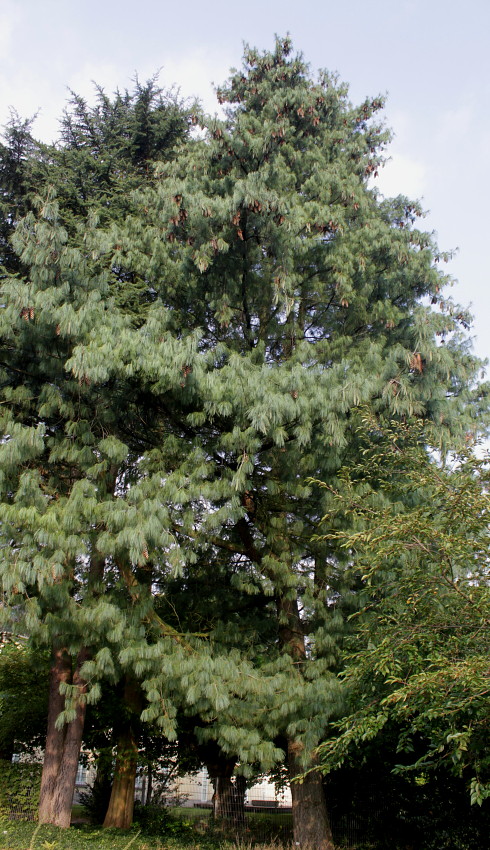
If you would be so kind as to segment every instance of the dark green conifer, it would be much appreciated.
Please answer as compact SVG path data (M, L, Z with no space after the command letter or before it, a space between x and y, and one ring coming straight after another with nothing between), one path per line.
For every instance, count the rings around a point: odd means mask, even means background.
M2 379L2 535L3 539L2 588L4 602L24 612L23 627L34 642L53 647L47 744L41 792L40 820L68 826L87 698L96 699L97 689L88 694L82 667L90 661L102 675L116 676L109 648L123 638L125 620L124 607L137 601L128 565L148 559L144 528L135 515L133 530L126 522L120 530L123 539L112 553L99 540L108 529L104 517L111 501L123 496L136 474L139 454L154 444L153 413L142 414L141 392L134 380L102 383L70 373L69 362L76 350L100 332L110 353L112 336L141 323L146 303L153 299L144 281L121 277L118 267L103 258L92 233L103 208L105 226L127 214L124 204L108 204L108 198L129 195L132 187L152 178L152 163L143 151L144 133L148 133L148 157L173 155L165 145L184 137L189 119L176 103L166 104L153 82L113 103L99 91L99 105L90 111L75 98L76 109L64 116L71 133L64 146L39 149L31 143L27 125L23 125L22 152L10 168L9 148L4 156L6 185L4 227L8 244L2 288L2 345L0 364ZM40 174L37 199L27 192L25 174ZM108 173L99 173L105 147L113 163ZM84 132L93 144L88 153L83 144ZM135 616L134 625L140 627L144 612ZM119 137L119 157L114 148ZM152 527L161 529L157 517Z
M0 143L0 273L14 273L20 269L19 258L10 243L16 222L31 209L30 201L35 191L35 174L41 146L36 143L31 132L33 119L22 120L13 110L9 121L4 130L3 139Z

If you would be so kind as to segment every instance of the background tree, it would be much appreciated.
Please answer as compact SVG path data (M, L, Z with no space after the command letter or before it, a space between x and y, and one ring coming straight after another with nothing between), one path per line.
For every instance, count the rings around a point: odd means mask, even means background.
M68 826L84 718L85 682L80 669L89 658L103 648L108 629L122 628L117 606L102 598L102 592L118 583L111 580L115 567L96 546L105 522L94 516L94 508L104 511L109 500L123 493L148 423L142 427L138 401L130 387L90 387L90 381L73 378L65 369L72 352L104 320L105 312L117 315L111 332L117 333L117 318L130 327L146 299L139 282L124 280L125 297L117 299L120 277L117 267L101 263L95 250L88 258L86 248L91 225L107 204L107 190L129 192L135 180L151 179L151 156L165 156L165 146L185 136L190 117L173 100L167 102L152 82L113 103L100 92L98 105L90 110L76 97L74 111L65 115L66 148L45 148L37 159L25 125L19 167L36 169L44 175L37 188L48 196L42 201L31 198L19 177L10 196L5 192L5 221L19 263L8 260L2 284L2 458L3 542L2 585L5 615L9 605L18 605L26 614L22 626L34 640L53 648L47 742L41 791L40 820ZM129 448L118 439L130 419L120 400L133 397L139 423L139 435ZM102 179L97 166L105 143L112 158L117 137L120 144L119 167L112 166ZM145 172L143 144L145 127L149 138ZM123 214L115 203L104 219ZM6 152L7 177L14 171ZM17 215L31 209L23 220L17 221ZM125 583L127 599L133 598Z
M28 752L37 746L42 745L46 729L47 707L47 679L49 668L49 663L45 653L30 648L19 641L7 642L0 648L0 714L2 718L0 729L0 758L11 762L13 754Z
M490 813L487 804L482 807L471 805L467 782L441 766L428 771L421 767L415 770L405 769L424 753L424 741L419 738L412 741L414 749L410 752L396 750L401 728L389 720L374 738L360 742L358 746L351 749L341 767L334 768L324 778L330 803L334 836L348 837L354 846L372 845L380 850L404 850L408 846L419 850L479 850L486 842L489 829Z
M37 165L42 156L42 146L34 140L31 131L33 119L22 119L13 110L9 121L3 132L3 138L0 144L0 272L14 273L20 269L20 263L18 255L12 247L11 238L17 221L31 210L31 198L35 194Z

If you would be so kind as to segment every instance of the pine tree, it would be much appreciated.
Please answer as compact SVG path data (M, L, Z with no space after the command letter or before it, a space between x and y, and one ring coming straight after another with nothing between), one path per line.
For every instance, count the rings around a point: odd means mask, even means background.
M1 324L3 347L2 535L10 545L2 564L2 582L12 604L24 604L31 632L54 646L58 721L81 733L84 700L98 698L98 679L129 674L141 682L147 703L142 718L156 722L168 737L175 736L178 712L199 718L201 740L215 741L228 756L269 769L286 753L291 780L315 764L314 751L343 700L337 679L343 623L337 604L343 570L339 547L312 538L326 506L326 491L306 481L308 477L333 483L344 458L359 452L352 410L369 401L381 417L425 416L436 424L441 444L457 438L486 406L473 386L478 365L458 335L468 316L441 295L446 280L435 264L441 257L431 237L416 228L421 209L404 198L382 202L368 183L380 164L388 135L374 117L383 105L379 97L353 108L344 87L325 72L315 81L286 38L269 54L247 49L243 66L218 93L227 117L204 122L203 131L160 165L158 181L143 182L139 167L140 136L130 134L135 170L127 169L133 185L142 184L127 206L114 168L115 216L108 220L103 193L87 206L81 192L67 202L50 199L16 228L15 246L28 275L3 280ZM162 603L172 575L196 575L205 601L207 576L218 566L226 571L226 605L221 620L204 629L166 619ZM302 846L331 850L333 843L320 776L310 771L303 783L292 782L295 841ZM101 184L89 157L83 165L83 185ZM430 299L441 308L436 314L422 299ZM211 584L208 604L217 604Z
M135 473L142 446L153 445L155 434L141 415L141 400L131 378L127 384L93 384L86 376L74 377L67 368L74 352L102 327L109 353L111 337L138 323L151 294L141 281L121 279L117 266L104 262L95 244L87 251L97 215L107 204L107 185L114 196L130 192L135 180L152 179L151 156L172 156L170 145L185 135L189 117L176 104L166 105L152 82L113 104L99 92L100 104L90 112L76 99L77 110L64 116L71 133L65 148L42 149L42 161L33 154L25 167L44 171L37 202L18 180L6 205L4 224L13 232L8 260L2 284L2 536L3 540L2 585L4 603L24 611L24 625L32 641L53 648L48 726L40 805L40 820L68 827L87 699L97 698L97 688L88 694L84 667L89 661L103 675L115 676L108 648L123 637L125 622L123 599L131 606L138 598L128 564L145 562L144 522L123 527L117 556L100 542L108 526L102 514L125 493ZM122 125L131 129L110 175L100 176L93 154L117 157L114 148ZM98 137L98 148L87 153L77 133ZM125 214L116 203L104 222ZM160 532L159 520L153 518L154 535ZM142 611L134 619L134 628L141 626ZM148 134L148 151L144 150L144 132ZM129 427L129 446L122 441ZM123 399L131 399L132 414ZM119 602L110 599L111 589ZM30 210L23 220L17 216Z
M379 168L388 134L375 120L383 99L369 99L356 108L348 102L346 89L324 72L314 81L301 57L292 57L289 40L279 40L272 54L246 50L244 66L217 95L226 110L226 119L207 122L205 137L191 143L176 161L160 168L160 187L141 194L141 223L123 232L132 237L132 254L126 261L155 283L156 307L167 311L169 329L196 343L181 367L181 390L162 404L194 462L181 467L181 491L172 508L177 538L187 550L228 551L231 566L239 563L242 586L269 594L275 606L276 644L260 672L261 684L228 700L214 726L221 745L245 761L260 757L262 745L284 735L291 779L314 764L313 753L339 703L336 670L341 616L333 603L342 571L339 552L311 538L324 509L324 493L304 481L310 476L333 482L343 458L358 451L351 413L361 403L370 402L380 415L424 417L436 422L441 446L473 425L485 403L472 388L478 366L461 339L469 317L442 296L446 279L436 265L442 258L430 235L416 228L421 208L404 198L382 202L368 182ZM292 782L295 840L303 846L333 847L320 778L311 772L303 783ZM158 716L158 703L169 690L168 671L157 673L163 659L156 649L149 698ZM156 375L151 392L160 395L157 349L153 363L144 364ZM96 369L96 348L84 353ZM422 300L428 298L441 309L437 313ZM256 706L269 704L265 720ZM140 663L152 670L151 659Z
M9 121L4 129L3 140L0 144L0 272L14 273L20 270L19 259L11 244L11 238L14 231L16 221L32 209L31 202L38 176L42 145L35 142L31 132L33 119L21 119L13 110Z

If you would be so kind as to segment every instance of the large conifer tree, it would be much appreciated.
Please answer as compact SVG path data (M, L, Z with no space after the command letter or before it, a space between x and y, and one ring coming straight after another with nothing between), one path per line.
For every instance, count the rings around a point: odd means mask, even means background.
M190 117L173 98L165 99L153 81L111 101L99 90L97 105L90 109L76 96L63 120L63 146L35 146L26 124L10 130L2 155L2 176L4 188L2 310L2 534L3 540L2 579L3 601L24 610L24 626L34 642L51 646L53 654L47 736L40 803L40 820L66 826L70 823L72 798L84 720L86 683L81 667L92 657L92 664L103 663L103 655L96 655L123 632L122 603L134 599L125 565L135 561L134 553L126 558L130 547L141 549L136 561L143 559L140 523L122 548L119 566L98 545L98 538L105 529L104 519L95 515L123 494L134 474L136 457L155 439L147 418L143 425L136 387L74 378L65 367L76 346L88 340L101 322L108 339L122 327L140 325L153 294L134 276L125 277L116 265L102 261L90 235L96 221L102 219L106 227L129 213L131 189L153 178L152 160L171 156L174 145L185 137ZM118 597L118 607L103 593L111 588ZM33 191L32 173L37 177L38 198Z
M271 54L247 50L244 65L217 94L227 117L207 122L205 138L190 145L176 163L162 167L160 188L143 195L141 222L133 231L133 262L154 280L161 308L169 311L169 326L185 338L198 333L195 353L181 364L181 389L167 410L180 430L178 439L193 447L201 481L196 488L195 471L186 467L178 503L173 505L174 527L182 546L227 550L232 564L241 564L241 586L271 594L276 614L276 643L261 671L269 714L251 712L248 719L268 740L284 735L291 779L312 765L312 753L339 701L336 680L331 673L338 659L336 638L339 616L333 604L341 571L337 552L311 540L318 519L324 512L323 493L304 483L308 475L332 482L343 456L357 451L350 410L361 402L371 402L380 415L428 417L438 425L441 444L457 436L478 413L477 393L471 394L477 366L458 336L468 317L443 298L444 276L436 266L441 258L431 237L415 227L422 211L405 198L382 202L369 183L379 166L388 134L373 118L383 104L379 97L351 107L345 88L324 72L314 82L301 57L292 57L289 41L284 39ZM329 849L332 842L320 779L313 773L301 784L292 784L295 838L301 845ZM239 727L247 740L243 693L214 723L222 745L245 761L252 752L239 742ZM168 684L156 671L149 694L156 707ZM187 506L192 512L192 524L176 515ZM421 299L429 299L441 309L436 313ZM90 354L96 369L96 347Z
M94 217L83 203L44 204L39 222L29 217L17 231L16 246L29 275L3 280L1 321L3 341L3 534L10 547L4 561L3 582L14 603L27 596L31 630L54 645L63 692L79 697L88 678L114 674L119 665L142 682L149 703L143 715L172 735L178 709L201 718L203 733L233 757L270 766L286 750L291 780L314 764L313 752L340 703L336 677L341 619L334 604L342 572L338 551L311 538L324 509L325 490L306 484L307 476L332 482L346 454L357 452L351 408L370 401L380 415L429 417L437 424L442 443L467 428L479 402L471 387L478 366L457 336L467 317L442 298L445 279L434 263L439 256L431 237L414 226L421 210L404 198L382 203L368 182L380 164L387 134L373 119L383 104L378 97L353 108L343 87L325 72L315 81L286 38L270 54L246 50L244 66L218 94L227 117L206 122L205 130L160 167L158 184L144 186L128 208L117 187L114 219L101 201ZM165 622L156 588L166 588L169 572L196 569L206 594L206 572L217 563L228 570L227 592L256 596L266 616L245 643L232 603L207 637ZM292 783L295 839L301 846L330 850L333 844L320 777L310 772L304 783ZM52 693L60 695L62 718L82 724L83 700L76 699L68 713L57 683ZM442 308L436 313L421 301L425 296Z

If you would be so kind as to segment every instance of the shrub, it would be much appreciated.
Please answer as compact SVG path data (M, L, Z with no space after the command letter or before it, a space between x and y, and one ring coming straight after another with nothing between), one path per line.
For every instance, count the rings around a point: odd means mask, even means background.
M41 777L41 766L37 764L11 763L1 759L0 764L0 820L36 820L38 807Z
M187 835L192 832L192 824L174 816L165 806L154 804L142 805L137 802L135 803L134 820L138 824L146 835L159 835L176 836Z

